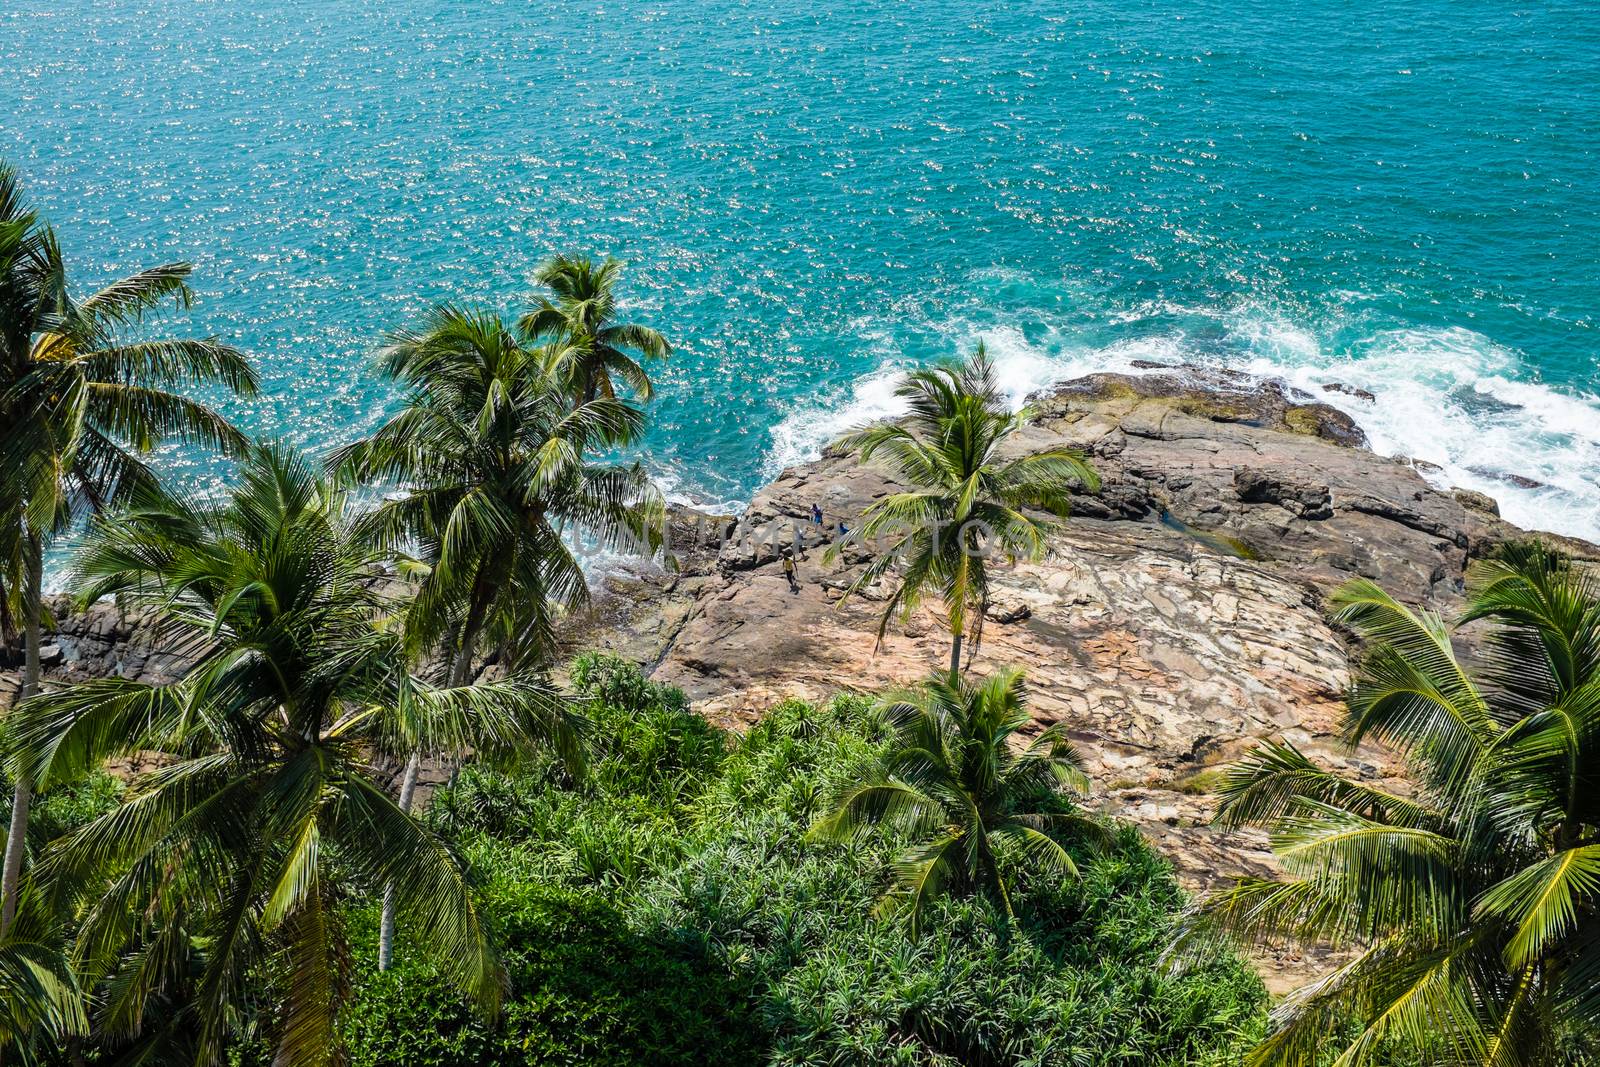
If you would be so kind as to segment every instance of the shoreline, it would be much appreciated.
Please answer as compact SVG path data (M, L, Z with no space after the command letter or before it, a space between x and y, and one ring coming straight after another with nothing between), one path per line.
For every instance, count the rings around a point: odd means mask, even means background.
M1131 377L1176 378L1179 384L1200 393L1247 397L1264 391L1281 394L1285 400L1304 405L1320 404L1338 411L1352 426L1351 446L1365 449L1377 456L1411 465L1435 491L1475 493L1492 499L1498 509L1503 500L1487 490L1450 480L1447 468L1431 460L1374 448L1374 428L1363 421L1362 414L1372 414L1360 406L1374 403L1380 394L1340 381L1325 382L1316 393L1294 383L1285 374L1193 363L1134 359L1118 368L1056 378L1026 392L1025 402L1033 404L1048 400L1071 383L1102 374L1119 374ZM707 515L742 516L758 493L792 469L820 462L833 446L834 437L810 449L804 458L779 469L743 501L697 499L693 494L668 493L669 506ZM1481 467L1474 470L1476 474L1507 489L1536 490L1549 486L1522 473ZM1594 537L1537 526L1523 525L1526 530L1583 541L1600 540L1600 529ZM876 378L892 372L880 370L864 377Z
M1039 419L1022 437L1021 449L1069 445L1086 451L1105 480L1099 495L1081 495L1044 561L1001 568L973 670L1010 662L1029 672L1036 728L1061 721L1087 757L1099 809L1139 827L1194 892L1235 876L1273 870L1262 835L1212 830L1208 786L1218 769L1266 737L1287 737L1318 760L1379 785L1398 781L1401 769L1380 750L1343 751L1335 738L1351 652L1347 636L1329 624L1320 606L1326 594L1353 576L1372 577L1404 599L1448 613L1459 602L1465 566L1503 541L1537 535L1589 564L1600 564L1600 547L1576 539L1529 533L1499 518L1493 500L1468 490L1435 490L1413 463L1375 454L1347 414L1290 388L1236 376L1209 379L1152 368L1144 375L1100 374L1061 383L1039 397ZM562 627L563 649L616 653L688 695L695 709L714 724L739 730L788 696L817 700L838 692L877 692L916 682L936 666L923 639L940 625L927 611L889 629L880 650L874 639L881 600L874 591L843 602L840 594L869 555L849 550L829 569L815 543L799 555L797 584L788 584L771 541L727 539L732 530L808 524L811 504L851 518L895 485L883 469L833 448L813 462L788 469L756 493L740 517L673 509L676 567L619 567L597 577L594 604ZM104 603L62 620L47 644L47 675L60 681L117 673L159 682L181 666L137 620ZM1270 987L1285 990L1325 971L1329 958L1274 957L1258 960ZM15 684L14 666L7 662L0 690Z

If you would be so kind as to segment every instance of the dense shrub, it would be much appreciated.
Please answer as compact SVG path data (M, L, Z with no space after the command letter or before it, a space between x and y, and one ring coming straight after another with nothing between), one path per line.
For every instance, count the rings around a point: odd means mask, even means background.
M843 847L813 844L804 833L835 784L877 754L884 727L864 700L780 704L740 739L730 739L687 710L676 691L652 688L627 667L595 657L573 679L595 697L591 712L598 755L585 782L573 787L550 767L535 766L512 778L470 769L436 798L430 817L449 824L485 880L487 903L503 939L512 991L500 1027L480 1023L413 963L381 976L362 965L356 1006L348 1025L354 1065L724 1063L910 1065L1185 1064L1230 1061L1261 1031L1264 993L1250 969L1230 955L1178 977L1157 962L1183 899L1164 864L1133 830L1123 830L1109 855L1079 857L1084 880L1059 884L1020 879L1013 924L980 898L938 904L921 940L910 941L901 925L871 917L899 842L876 835Z
M96 772L83 778L39 793L34 799L29 819L27 839L30 847L36 850L116 807L124 791L123 783L111 775L103 772ZM8 778L0 777L0 827L9 824L13 784Z
M488 1025L452 996L433 972L414 964L379 974L368 970L361 982L357 1006L344 1022L353 1067L453 1067L528 1064L746 1064L759 1061L763 1051L751 996L716 968L676 947L633 933L614 909L591 894L547 886L501 883L490 894L513 995L498 1025Z

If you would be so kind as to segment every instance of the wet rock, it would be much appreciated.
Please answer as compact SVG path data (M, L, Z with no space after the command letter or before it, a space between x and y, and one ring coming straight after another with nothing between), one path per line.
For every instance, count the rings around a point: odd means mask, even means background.
M1322 385L1323 390L1327 392L1334 392L1352 396L1363 401L1372 402L1376 400L1375 394L1365 389L1338 382L1334 382Z
M1485 494L1469 489L1457 488L1452 490L1451 495L1466 508L1493 516L1498 517L1500 513L1498 503L1492 498Z
M1544 482L1518 474L1477 466L1469 468L1472 473L1520 488L1530 490L1542 488L1546 486Z

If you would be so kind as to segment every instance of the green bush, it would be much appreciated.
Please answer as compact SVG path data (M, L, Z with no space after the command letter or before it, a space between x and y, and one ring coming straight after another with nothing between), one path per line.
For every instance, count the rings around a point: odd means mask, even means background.
M763 1053L751 994L680 946L635 934L612 907L590 894L525 883L492 887L491 901L513 994L497 1026L477 1018L429 968L410 964L381 974L368 970L360 982L356 1008L344 1023L352 1067L454 1067L527 1064L731 1065L758 1062Z
M575 658L569 672L573 686L578 692L591 696L614 709L626 712L638 712L654 708L676 711L688 710L688 702L682 690L648 680L636 665L617 656L598 652L586 652Z
M1232 1062L1262 1030L1265 993L1252 971L1232 954L1177 976L1157 961L1184 898L1163 863L1134 830L1124 829L1108 856L1079 855L1082 882L1020 880L1013 924L980 899L954 899L937 906L923 939L910 941L902 925L871 916L900 842L875 835L849 845L817 845L805 833L834 786L879 753L885 727L866 700L844 698L823 706L786 701L737 739L711 728L671 696L658 699L632 669L595 656L575 675L591 691L596 756L586 782L571 786L547 765L511 777L470 769L436 798L430 817L450 826L485 881L487 908L504 944L511 992L499 1026L478 1021L404 951L405 966L380 976L362 964L348 1029L354 1065L592 1064L955 1065L1169 1065Z

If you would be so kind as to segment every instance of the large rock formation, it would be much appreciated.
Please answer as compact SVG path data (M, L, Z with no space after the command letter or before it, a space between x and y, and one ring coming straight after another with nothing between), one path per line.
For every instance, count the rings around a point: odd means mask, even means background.
M1104 477L1100 494L1084 497L1043 561L1002 569L971 669L1006 663L1026 667L1038 723L1063 722L1078 742L1105 810L1136 822L1171 858L1182 880L1194 890L1273 867L1262 836L1212 830L1209 785L1220 767L1268 737L1286 738L1325 763L1383 783L1400 773L1393 759L1380 751L1346 752L1334 739L1349 678L1349 640L1327 621L1323 597L1353 576L1371 577L1402 599L1449 614L1459 605L1468 560L1523 532L1500 521L1487 497L1436 490L1409 461L1375 456L1346 415L1273 383L1186 369L1141 377L1104 374L1070 382L1035 400L1040 418L1015 444L1022 451L1068 445L1084 450ZM841 599L874 546L846 546L837 565L824 564L821 544L856 526L864 507L901 488L884 468L832 450L815 463L787 471L754 497L735 536L720 547L715 565L655 579L673 607L672 626L655 630L628 621L662 619L655 607L622 611L608 631L662 680L681 686L716 721L737 727L783 696L817 697L916 682L947 661L949 638L932 610L891 625L879 646L876 636L887 588ZM1270 983L1289 988L1323 966L1320 960L1266 960ZM777 555L796 529L806 545L792 592ZM651 602L649 576L630 579L625 603ZM1581 559L1600 555L1591 545L1556 538ZM813 503L827 513L824 527L811 525Z
M1399 775L1393 759L1379 751L1346 752L1334 742L1351 649L1324 616L1324 596L1354 575L1372 578L1401 598L1448 614L1458 605L1468 560L1523 532L1499 520L1492 501L1480 494L1436 490L1411 462L1374 455L1346 415L1277 384L1217 373L1176 368L1142 377L1102 374L1070 382L1037 399L1039 419L1014 445L1022 451L1067 445L1084 450L1104 477L1100 494L1079 496L1076 511L1043 560L1001 569L972 670L1004 663L1026 667L1038 723L1064 722L1081 748L1104 810L1135 822L1170 856L1182 880L1193 889L1273 866L1259 835L1221 833L1208 826L1215 770L1267 737L1285 737L1325 762L1379 782ZM784 474L756 495L741 521L681 513L673 537L678 566L611 575L594 609L568 630L572 648L605 647L643 663L659 679L683 687L709 718L737 728L786 695L815 698L917 682L947 661L948 636L931 610L890 626L880 646L876 634L887 588L841 598L876 546L847 544L837 565L824 564L822 544L857 526L862 509L900 487L885 469L836 450ZM85 616L64 617L47 665L58 678L114 672L155 679L174 669L145 627L102 605ZM1266 959L1269 983L1286 989L1320 968L1322 960ZM804 542L794 591L783 574L778 551L796 541ZM1594 546L1562 539L1563 548L1581 558L1600 558ZM814 503L826 513L822 527L810 521Z

